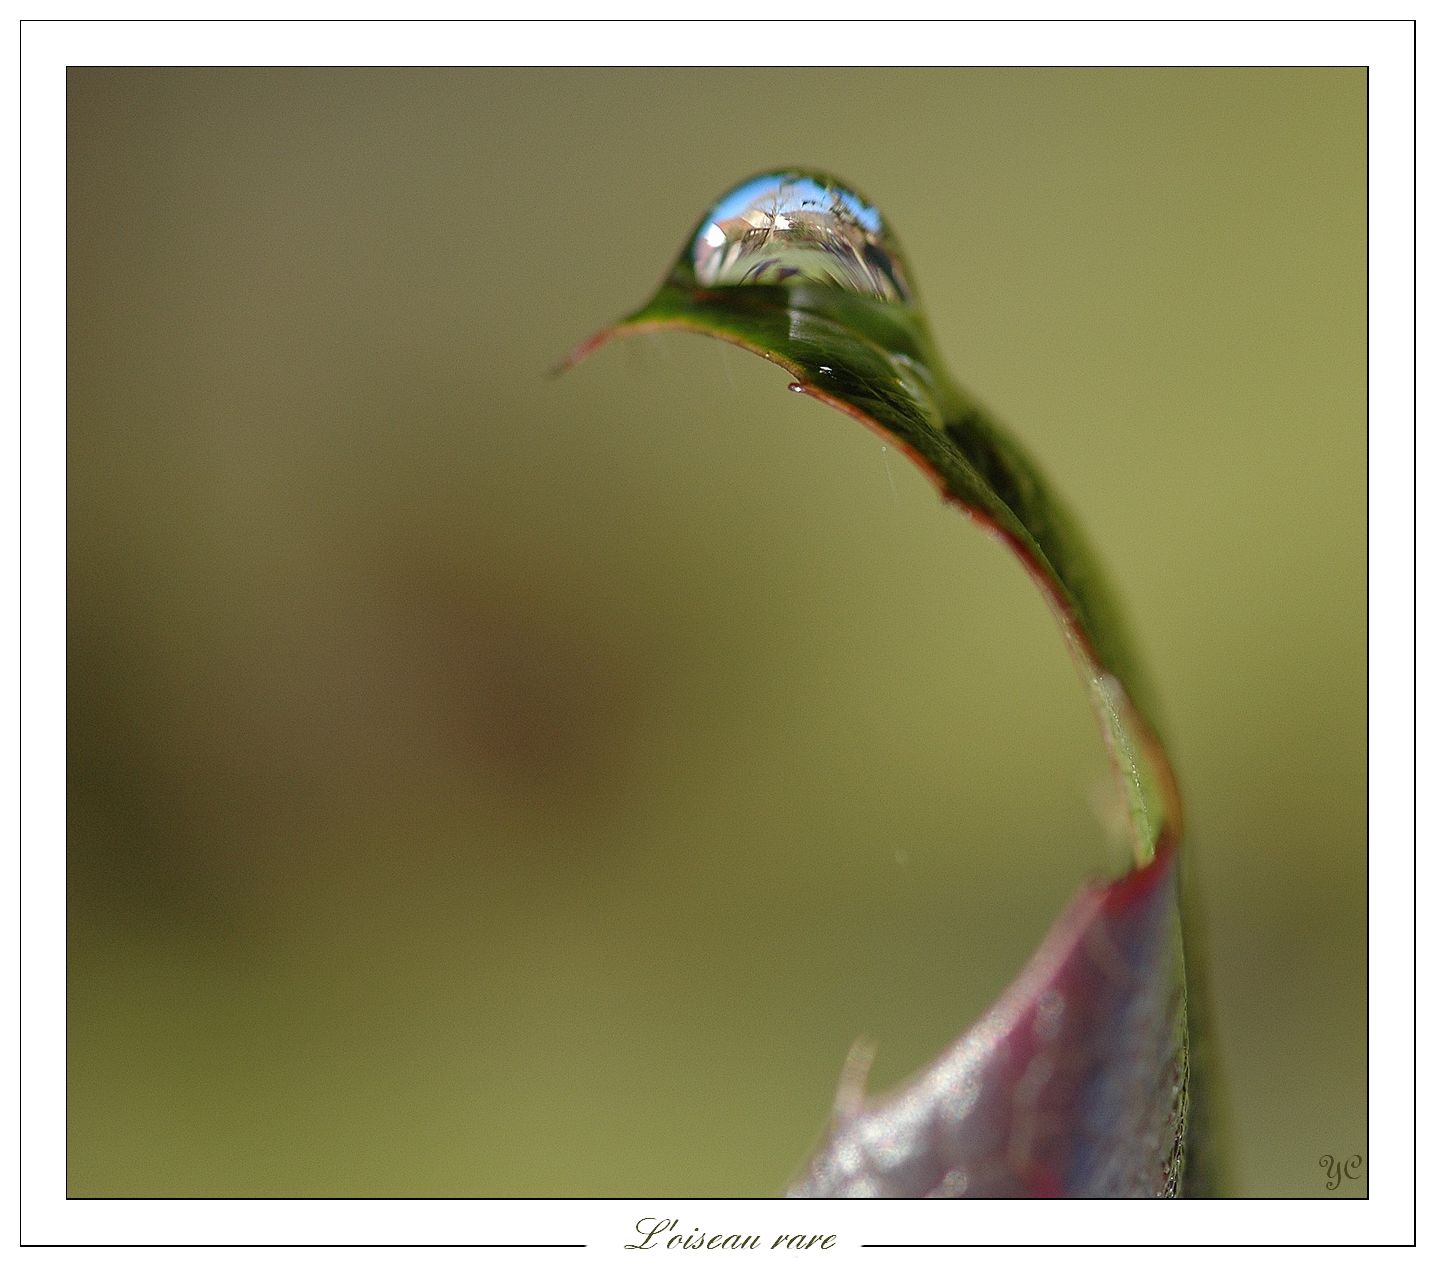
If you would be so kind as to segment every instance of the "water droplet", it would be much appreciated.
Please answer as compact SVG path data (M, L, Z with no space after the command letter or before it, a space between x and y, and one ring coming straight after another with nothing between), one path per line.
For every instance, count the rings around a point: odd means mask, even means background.
M912 297L901 255L878 210L859 195L830 178L813 173L780 171L749 179L718 200L702 222L691 247L690 259L698 284L707 287L809 283L815 282L888 302L909 303Z
M805 389L802 383L795 381L788 384L788 390L795 393L800 394L804 393Z
M1061 1030L1066 1001L1058 990L1051 988L1043 993L1038 1002L1033 1020L1033 1030L1036 1036L1041 1042L1049 1044L1056 1040Z

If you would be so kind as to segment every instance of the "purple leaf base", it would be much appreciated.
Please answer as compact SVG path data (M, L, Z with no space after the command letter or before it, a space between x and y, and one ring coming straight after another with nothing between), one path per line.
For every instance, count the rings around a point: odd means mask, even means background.
M798 1197L1119 1197L1181 1195L1187 1096L1186 997L1177 897L1176 848L1168 842L1150 863L1109 884L1090 883L1078 892L1019 976L987 1013L927 1069L901 1088L874 1101L840 1105L824 1142L788 1195Z

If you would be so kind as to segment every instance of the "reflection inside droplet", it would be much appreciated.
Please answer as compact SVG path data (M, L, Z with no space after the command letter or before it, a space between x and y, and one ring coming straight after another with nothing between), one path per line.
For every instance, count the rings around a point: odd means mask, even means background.
M905 303L912 299L904 267L877 209L851 191L824 177L791 171L767 174L747 181L719 200L702 223L691 248L691 261L698 284L710 287L814 281L885 301Z

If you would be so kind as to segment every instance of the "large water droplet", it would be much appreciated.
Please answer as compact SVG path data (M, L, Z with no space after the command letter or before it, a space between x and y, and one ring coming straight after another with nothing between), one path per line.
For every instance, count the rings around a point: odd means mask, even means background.
M908 303L912 297L901 256L877 209L851 190L826 177L797 171L767 173L744 182L718 201L700 225L691 248L691 261L696 279L704 287L815 282L889 302Z

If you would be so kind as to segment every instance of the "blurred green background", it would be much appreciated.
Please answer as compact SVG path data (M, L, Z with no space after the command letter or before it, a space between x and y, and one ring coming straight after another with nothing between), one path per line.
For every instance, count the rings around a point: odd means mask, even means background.
M1096 725L1052 619L1016 561L941 504L920 476L849 419L784 391L781 371L724 345L677 334L614 346L561 380L546 374L573 343L646 298L713 197L757 169L795 163L832 169L875 200L898 229L948 363L1028 444L1076 508L1129 604L1185 784L1228 1082L1234 1192L1325 1196L1320 1154L1365 1153L1365 80L1361 70L71 70L68 90L69 1183L71 1195L764 1195L778 1192L817 1139L852 1040L877 1041L873 1086L889 1086L935 1055L1009 980L1084 874L1115 865L1102 823L1109 779Z

